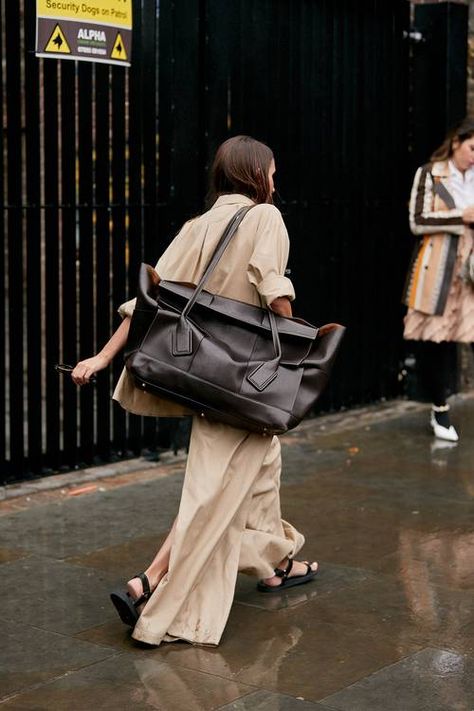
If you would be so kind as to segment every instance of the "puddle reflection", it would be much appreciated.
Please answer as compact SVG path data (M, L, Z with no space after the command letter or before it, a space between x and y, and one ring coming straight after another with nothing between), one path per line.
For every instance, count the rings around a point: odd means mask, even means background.
M186 709L186 711L201 711L209 706L206 697L211 697L213 701L213 707L219 707L237 698L242 695L242 689L237 682L227 679L223 685L222 680L216 680L215 688L210 683L207 675L201 679L197 679L197 673L183 668L157 663L156 658L142 658L134 660L134 665L142 686L134 690L132 700L142 708L154 708L160 711L176 711L176 709ZM216 669L215 674L220 674Z
M298 643L304 631L295 625L278 624L278 634L272 635L270 625L267 637L255 639L245 648L245 653L226 655L224 649L195 646L187 650L192 652L192 668L196 670L206 670L219 679L215 690L209 689L208 676L206 683L208 692L213 698L213 709L242 696L245 690L234 678L250 669L254 679L258 679L259 683L277 688L280 675L284 673L283 665L288 654ZM146 658L134 659L134 664L143 688L135 690L133 701L163 711L173 711L177 708L182 708L188 711L203 711L203 702L201 686L205 683L196 679L196 674L189 669L171 664L167 665L157 664L156 659ZM183 646L178 642L175 646L185 653Z
M298 643L303 635L303 629L294 624L288 624L280 620L277 627L268 624L265 637L260 628L252 638L251 643L238 653L225 649L225 645L215 648L183 645L181 642L169 643L170 647L184 655L181 661L184 666L166 665L157 664L156 659L146 658L135 659L134 664L144 690L136 690L134 700L143 705L147 704L162 711L173 711L177 708L184 708L190 711L201 711L203 706L195 676L189 669L205 670L226 683L216 686L216 693L222 694L224 688L226 697L230 700L242 696L244 690L235 679L248 671L259 684L273 688L279 688L279 678L285 675L284 665L288 654ZM217 707L226 702L217 698L212 700ZM171 701L169 706L165 703L168 697Z
M434 439L430 445L430 457L433 464L441 468L447 467L455 449L457 449L459 442L452 442L439 439Z
M438 642L451 647L459 642L470 645L469 638L473 623L474 606L471 592L474 585L474 531L441 529L426 531L410 528L399 531L399 573L404 589L408 606L419 624L424 628L436 631Z
M271 611L292 608L309 601L322 594L317 584L309 584L304 587L290 589L286 592L261 594L253 590L247 593L241 593L235 597L235 601L237 604ZM316 582L318 584L319 578Z

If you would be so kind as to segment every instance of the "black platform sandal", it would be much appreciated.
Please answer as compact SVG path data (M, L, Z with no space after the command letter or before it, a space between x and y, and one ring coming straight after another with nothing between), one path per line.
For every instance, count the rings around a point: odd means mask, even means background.
M294 576L290 578L289 575L293 566L293 560L289 559L287 567L283 570L277 567L274 572L277 577L281 578L281 584L273 586L269 585L260 580L257 585L257 589L262 592L277 592L287 588L306 583L312 580L318 574L319 567L315 570L312 569L310 563L303 561L307 567L306 573Z
M152 593L148 579L145 573L141 573L132 577L141 579L143 589L143 593L138 599L134 600L128 592L129 591L115 590L110 594L110 598L119 615L122 622L129 626L134 627L139 617L137 609L140 605L148 601Z

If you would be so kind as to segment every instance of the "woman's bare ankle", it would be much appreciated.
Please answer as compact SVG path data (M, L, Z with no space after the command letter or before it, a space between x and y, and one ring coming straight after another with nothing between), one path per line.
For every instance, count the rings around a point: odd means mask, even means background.
M144 572L149 581L150 587L152 591L155 589L161 580L166 574L168 570L167 566L166 568L154 568L148 569Z
M127 589L130 595L134 598L139 598L143 593L143 584L139 577L135 576L127 581ZM167 570L159 570L155 569L151 570L147 569L144 573L149 581L150 590L153 592L162 578L166 574Z

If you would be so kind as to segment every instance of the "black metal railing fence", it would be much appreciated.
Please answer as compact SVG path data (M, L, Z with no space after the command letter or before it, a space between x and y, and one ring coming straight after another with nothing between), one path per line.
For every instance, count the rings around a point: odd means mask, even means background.
M153 419L129 416L109 401L122 364L99 376L96 386L78 390L57 376L52 366L59 361L72 362L92 354L106 341L118 322L116 307L133 293L140 260L154 262L184 220L203 209L208 165L217 144L230 134L247 133L266 141L276 152L278 201L290 231L292 276L297 290L296 312L314 322L340 321L348 326L348 336L323 407L335 408L397 395L401 344L401 286L411 243L405 239L408 162L408 45L404 35L409 25L409 4L404 0L183 0L134 0L133 52L131 69L34 57L35 16L30 3L0 0L2 65L0 74L2 103L0 194L2 199L0 287L5 295L0 324L6 347L0 356L0 447L4 482L123 456L155 440L158 425Z

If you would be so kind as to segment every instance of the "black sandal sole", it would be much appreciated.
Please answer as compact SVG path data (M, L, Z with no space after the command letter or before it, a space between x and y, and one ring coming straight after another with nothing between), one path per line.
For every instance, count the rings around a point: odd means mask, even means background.
M280 592L288 588L304 584L309 582L315 578L318 572L318 569L310 574L307 574L303 576L295 576L291 578L287 578L285 582L279 585L273 586L269 586L262 582L257 583L257 587L258 591L266 593L273 593Z
M128 626L133 627L135 626L138 620L139 616L134 606L132 599L128 593L121 590L117 590L110 593L110 598L122 622Z

